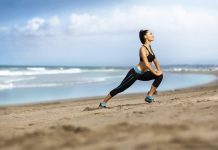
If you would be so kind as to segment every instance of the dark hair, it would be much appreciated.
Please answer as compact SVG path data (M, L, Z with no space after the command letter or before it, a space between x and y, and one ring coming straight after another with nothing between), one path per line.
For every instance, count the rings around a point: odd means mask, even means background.
M142 44L145 44L145 40L144 36L147 34L148 30L140 30L139 35L140 40Z

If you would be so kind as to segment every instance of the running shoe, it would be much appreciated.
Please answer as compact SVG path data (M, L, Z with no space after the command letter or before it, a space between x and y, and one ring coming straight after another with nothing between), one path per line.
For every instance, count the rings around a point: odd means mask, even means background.
M99 107L100 108L109 108L106 106L106 102L100 102Z
M150 103L154 101L154 98L151 96L147 95L145 99L146 102Z

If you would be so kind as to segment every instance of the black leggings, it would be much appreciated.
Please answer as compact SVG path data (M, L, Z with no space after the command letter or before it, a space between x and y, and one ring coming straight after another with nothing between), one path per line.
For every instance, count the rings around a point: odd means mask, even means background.
M136 66L130 69L125 77L122 82L121 82L119 86L112 90L110 92L111 97L112 97L121 92L122 92L131 86L136 80L147 81L154 79L154 82L152 84L153 86L158 87L161 82L163 78L163 74L158 76L154 74L150 71L147 71L143 73L139 70L138 70Z

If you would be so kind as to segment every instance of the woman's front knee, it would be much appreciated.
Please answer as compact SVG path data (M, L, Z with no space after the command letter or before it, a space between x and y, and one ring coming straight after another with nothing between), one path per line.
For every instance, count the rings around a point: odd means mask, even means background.
M158 76L157 79L160 83L161 82L163 78L163 74L162 74Z
M158 77L163 78L163 73Z
M161 78L162 79L163 78L163 74L161 74L157 76L157 78Z

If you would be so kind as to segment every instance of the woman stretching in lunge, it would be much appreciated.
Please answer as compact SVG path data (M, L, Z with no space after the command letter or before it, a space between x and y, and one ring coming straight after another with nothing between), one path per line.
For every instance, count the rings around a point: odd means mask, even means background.
M145 101L150 103L154 100L153 95L156 91L157 88L161 82L163 78L163 73L152 49L151 48L151 43L154 39L153 33L148 30L140 30L139 35L140 40L143 45L141 47L139 52L140 60L139 64L138 64L130 69L125 77L118 87L110 91L108 95L100 102L99 107L100 108L107 108L106 104L109 100L110 99L117 94L122 92L131 86L136 80L147 81L154 79L154 80L150 89L146 96ZM152 61L153 61L156 67L157 71L155 71L151 65Z

